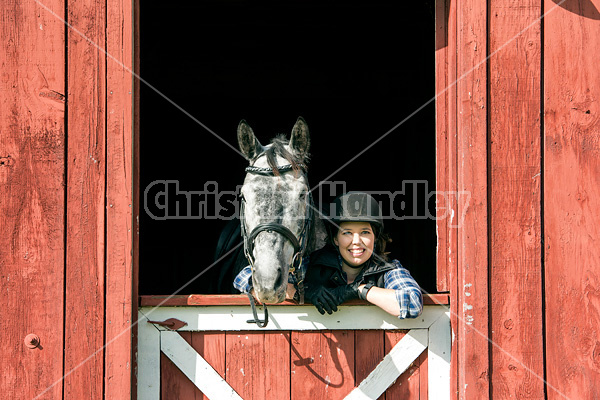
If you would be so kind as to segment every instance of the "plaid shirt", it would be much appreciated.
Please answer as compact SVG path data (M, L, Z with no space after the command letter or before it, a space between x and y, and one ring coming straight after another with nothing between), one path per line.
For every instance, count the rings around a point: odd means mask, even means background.
M390 262L396 267L384 274L384 287L387 289L394 289L400 309L399 319L419 317L423 309L423 301L421 289L408 270L403 267L397 259Z
M233 286L242 293L249 293L252 288L252 273L251 266L249 265L242 269L234 279ZM306 271L307 266L309 261L309 257L303 257L303 261L299 269L300 276L304 279ZM292 283L296 287L297 283L296 278L296 274L289 273L288 276L288 283Z
M388 271L384 275L384 288L395 290L396 299L400 308L399 319L409 318L415 318L419 316L423 309L423 301L421 289L408 270L403 267L397 259L390 262L396 267ZM247 265L236 277L233 284L236 289L243 293L251 292L252 286L251 267ZM304 277L308 261L308 257L306 257L303 262L300 268L300 272ZM289 273L288 282L296 285L295 275Z

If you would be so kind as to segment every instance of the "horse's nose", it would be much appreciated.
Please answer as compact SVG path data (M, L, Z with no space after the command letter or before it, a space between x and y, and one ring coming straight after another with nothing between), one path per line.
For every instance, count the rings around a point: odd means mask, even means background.
M281 270L277 271L277 274L274 285L275 288L279 288L283 283L283 275Z

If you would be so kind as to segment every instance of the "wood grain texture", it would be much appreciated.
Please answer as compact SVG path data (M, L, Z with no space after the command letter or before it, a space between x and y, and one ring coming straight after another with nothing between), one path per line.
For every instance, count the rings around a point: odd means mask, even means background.
M185 399L194 400L203 396L199 389L194 384L165 354L161 352L160 359L160 377L161 400L174 400ZM192 345L192 332L183 332L179 333L186 342Z
M132 172L133 187L132 200L133 213L132 218L133 222L132 233L132 305L135 310L133 314L135 316L140 303L139 298L139 226L140 204L140 123L139 119L140 115L140 80L135 77L140 75L140 0L133 0L133 50L134 56L133 61L135 74L133 81L133 91L134 95L133 102L133 148L132 155L133 159ZM137 354L138 332L137 324L132 327L132 399L137 399L137 377L135 373L138 366L136 365L138 358L133 356Z
M456 64L455 9L451 9L451 1L439 0L435 2L436 44L435 49L436 99L435 103L436 111L436 189L439 193L436 200L438 209L436 214L437 234L437 290L441 292L449 292L451 285L451 271L456 268L457 238L456 220L457 210L456 183L457 172L456 167L456 97Z
M547 389L548 399L591 399L600 398L600 275L598 267L600 263L600 161L600 69L598 63L600 56L600 4L597 0L585 1L568 0L558 6L552 1L545 1L544 36L544 216L545 256Z
M292 332L291 392L291 399L321 398L332 399L342 399L355 387L354 370L354 335L352 331L320 331L318 332Z
M198 388L208 397L212 399L219 398L223 399L238 400L242 399L213 367L201 356L197 352L178 332L170 331L162 331L160 337L160 347L163 354L167 356L180 371ZM175 398L193 398L195 394L190 391L179 392ZM181 385L173 388L180 390L185 387Z
M385 355L384 342L384 335L382 331L374 330L358 330L354 332L355 338L355 381L357 387L383 359ZM378 399L385 399L385 395L381 395Z
M179 399L204 400L209 399L194 384L191 380L187 378L175 364L167 357L161 353L161 399L165 400L170 399ZM194 348L198 354L204 358L212 368L214 368L225 380L225 359L226 355L225 338L225 332L180 332L181 337Z
M420 399L420 377L419 364L420 358L418 358L396 381L385 393L386 400L399 399ZM386 331L384 334L384 351L387 355L391 349L406 335L407 331Z
M458 244L458 265L456 303L457 307L457 321L455 333L457 338L458 386L459 398L487 398L489 394L488 321L488 272L487 133L487 75L486 71L487 5L485 1L461 0L457 2L457 81L458 173L458 190L470 193L470 199L464 198L458 204L459 231Z
M67 224L65 288L65 366L64 399L99 398L103 396L104 375L105 289L105 198L106 145L105 130L106 82L105 55L99 47L105 44L105 4L90 0L70 0L67 5L67 21L72 27L67 34L68 92L67 118L68 122L67 149Z
M290 397L290 357L289 332L243 332L227 332L226 337L226 380L239 395L246 400L257 399L281 399Z
M140 297L140 306L144 307L149 306L206 306L213 305L217 306L230 305L249 305L249 301L247 295L177 295L173 296L159 295L146 295ZM449 294L423 294L423 301L424 305L434 305L438 304L445 305L450 304L449 298ZM346 302L345 305L371 305L366 301L357 299ZM298 302L291 300L286 300L280 303L276 306L297 306Z
M537 1L520 2L515 8L515 1L494 0L489 3L489 51L492 55L489 60L489 113L490 147L489 154L490 176L489 188L490 224L490 314L491 338L494 344L491 348L491 398L513 398L544 399L544 380L541 239L541 45L541 3Z
M0 310L0 361L4 367L0 379L0 392L3 398L33 398L41 394L41 399L60 398L62 389L63 347L64 204L65 98L65 26L35 3L9 0L0 3L0 61L1 66L0 93L0 284L2 290L2 306ZM31 333L39 335L40 347L31 350L24 345L24 338ZM64 10L64 1L50 0L45 3L50 8Z
M192 345L201 356L224 378L226 377L226 336L224 332L194 332L192 335ZM195 400L208 400L208 397L201 393L196 395Z
M106 121L106 261L106 293L105 340L108 345L105 352L105 397L111 399L120 398L130 398L132 393L132 335L131 328L133 317L137 312L137 305L132 301L133 279L132 272L133 220L132 216L133 162L133 75L133 42L132 1L108 0L106 4L107 10L106 47L108 55L106 63L107 106Z
M457 47L458 43L457 34L457 1L445 0L437 0L445 4L447 15L447 68L448 95L447 108L448 129L449 133L448 139L449 157L454 153L454 161L448 161L449 168L454 168L454 172L448 175L449 187L458 191L458 147L457 80ZM459 311L457 299L459 291L458 254L458 239L460 232L459 228L447 229L447 254L448 289L454 300L450 304L450 321L453 332L457 332L459 325L458 315ZM458 340L452 340L450 379L451 383L451 399L458 398ZM458 201L450 205L458 217ZM456 221L451 220L451 226Z

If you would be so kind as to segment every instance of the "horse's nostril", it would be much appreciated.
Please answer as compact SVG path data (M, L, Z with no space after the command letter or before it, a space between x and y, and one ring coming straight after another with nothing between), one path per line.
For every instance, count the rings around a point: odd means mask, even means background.
M275 283L275 288L277 288L281 286L283 282L283 274L280 272L282 271L278 271L277 277Z

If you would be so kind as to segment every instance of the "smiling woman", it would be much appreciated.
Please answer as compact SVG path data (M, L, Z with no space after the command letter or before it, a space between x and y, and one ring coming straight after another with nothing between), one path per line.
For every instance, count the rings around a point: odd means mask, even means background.
M333 214L328 216L330 244L312 254L305 278L307 297L322 314L336 312L338 306L347 301L360 298L378 306L387 312L400 318L415 318L420 315L423 309L423 300L420 288L408 270L403 267L398 260L388 261L385 249L388 238L383 232L383 216L376 200L365 192L350 192L335 199L332 206Z
M140 214L140 294L182 294L215 293L214 283L218 275L212 262L219 235L235 212L235 203L248 161L237 152L236 127L243 118L261 135L258 139L265 144L279 132L289 132L298 115L303 116L311 128L311 153L308 167L315 205L326 204L346 190L369 190L387 211L393 207L396 217L386 220L386 229L395 240L387 246L403 264L419 266L415 276L425 289L435 293L436 221L424 217L433 206L426 194L435 187L435 119L433 102L435 77L433 2L376 1L368 2L344 1L260 2L222 1L192 2L142 2L140 12L140 76L153 87L142 85L140 103L141 193L150 186L149 194L156 197L155 189L162 188L168 196L157 196L168 207L164 211L150 204L150 213ZM188 218L152 218L161 210L160 217L184 213L183 192L195 194L199 208Z

